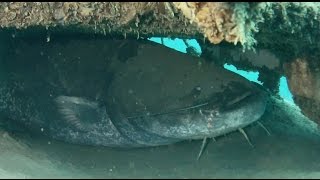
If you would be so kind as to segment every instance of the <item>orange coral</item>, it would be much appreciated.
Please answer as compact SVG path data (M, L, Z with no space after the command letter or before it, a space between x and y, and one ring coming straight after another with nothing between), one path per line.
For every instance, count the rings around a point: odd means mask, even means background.
M243 38L239 32L238 25L234 22L233 15L233 9L229 3L225 2L174 2L175 7L181 10L185 17L187 17L191 22L195 22L198 26L204 33L211 43L217 44L224 40L235 43L235 45L238 41L242 42Z

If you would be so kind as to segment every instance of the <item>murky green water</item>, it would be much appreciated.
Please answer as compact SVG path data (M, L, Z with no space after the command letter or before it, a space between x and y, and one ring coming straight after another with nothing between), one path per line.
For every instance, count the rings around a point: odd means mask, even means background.
M166 146L148 148L126 149L73 145L54 140L41 136L30 135L25 133L8 134L3 128L0 132L0 178L7 178L320 178L320 159L318 154L320 150L320 134L317 126L300 114L299 109L292 104L278 99L273 98L268 106L265 114L260 121L270 131L270 135L260 126L256 122L245 129L254 147L251 147L241 133L235 132L216 138L216 142L210 140L200 160L196 161L202 141L186 141Z

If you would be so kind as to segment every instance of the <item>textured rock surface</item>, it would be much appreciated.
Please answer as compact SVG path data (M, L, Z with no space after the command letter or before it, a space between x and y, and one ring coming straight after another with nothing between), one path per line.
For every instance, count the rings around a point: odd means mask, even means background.
M289 87L294 97L294 101L298 104L302 111L306 116L320 124L320 75L319 68L311 68L310 64L305 59L299 58L294 61L285 65L285 69L287 77L288 77Z

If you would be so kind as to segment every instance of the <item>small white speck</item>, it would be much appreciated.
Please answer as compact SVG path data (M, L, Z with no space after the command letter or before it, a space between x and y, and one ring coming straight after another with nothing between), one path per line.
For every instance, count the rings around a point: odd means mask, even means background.
M41 130L42 133L44 130L44 128L39 129Z
M111 167L109 170L111 173L113 171Z
M48 145L52 144L50 143L52 142L48 141Z

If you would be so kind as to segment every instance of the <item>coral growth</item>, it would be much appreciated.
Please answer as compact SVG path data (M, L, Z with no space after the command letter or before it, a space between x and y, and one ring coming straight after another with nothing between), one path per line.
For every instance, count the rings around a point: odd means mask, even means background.
M195 22L212 44L218 44L223 40L237 44L239 41L242 45L246 45L250 50L250 46L256 43L256 42L252 36L252 31L257 31L256 24L246 20L250 18L248 11L249 7L249 3L239 3L217 2L174 2L175 7L181 10L182 13L189 19L191 23Z
M191 23L194 22L203 30L205 35L212 43L216 44L220 43L224 39L229 42L233 42L236 43L244 37L240 37L237 32L237 27L235 23L232 18L233 11L229 3L221 2L173 2L176 8L181 10L184 15L189 19L190 19Z

